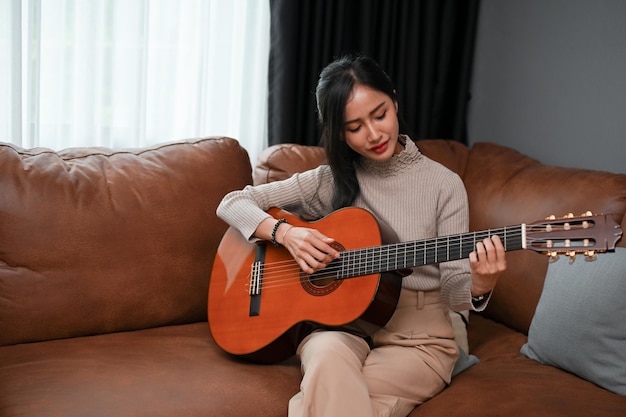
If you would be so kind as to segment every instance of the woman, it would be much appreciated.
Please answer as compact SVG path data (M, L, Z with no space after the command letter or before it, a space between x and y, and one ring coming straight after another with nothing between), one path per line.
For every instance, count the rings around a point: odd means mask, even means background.
M218 208L217 214L251 240L262 239L286 247L303 271L310 274L324 267L340 255L332 246L333 238L311 228L294 226L265 213L270 207L279 207L308 218L320 218L342 207L355 206L367 209L380 221L390 226L402 242L467 232L468 226L468 206L466 193L461 179L453 172L423 155L409 137L399 134L398 104L392 83L382 69L367 56L342 57L328 66L321 73L316 92L319 117L328 164L281 181L252 187L228 194ZM477 244L469 259L417 267L403 281L398 307L386 326L373 335L371 344L359 337L343 331L316 331L303 339L297 350L303 373L300 392L289 401L289 416L407 416L413 408L437 394L450 382L452 370L459 354L448 312L484 308L500 274L506 267L504 250L499 238L495 236Z

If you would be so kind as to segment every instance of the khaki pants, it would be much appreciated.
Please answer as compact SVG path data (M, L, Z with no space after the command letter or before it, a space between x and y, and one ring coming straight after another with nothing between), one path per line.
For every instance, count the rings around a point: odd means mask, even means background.
M289 417L309 416L340 417L352 416L367 417L407 416L414 408L443 390L450 381L451 373L458 355L458 350L447 309L440 303L438 291L425 292L402 289L398 307L388 324L373 336L373 349L361 338L348 333L337 331L318 331L307 336L301 343L297 352L301 360L303 376L301 390L289 401Z

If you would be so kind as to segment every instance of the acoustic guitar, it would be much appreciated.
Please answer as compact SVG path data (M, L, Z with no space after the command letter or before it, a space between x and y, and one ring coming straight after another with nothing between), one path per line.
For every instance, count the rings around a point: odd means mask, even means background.
M563 253L572 258L581 253L591 258L598 252L612 251L623 232L611 215L593 215L589 213L579 217L549 218L543 221L408 242L383 244L381 228L371 212L358 208L344 208L314 222L306 222L287 212L277 209L268 212L276 218L285 218L290 225L314 228L335 239L335 247L340 253L340 257L312 275L303 273L286 248L273 246L267 242L250 243L235 229L229 228L220 243L211 276L208 297L208 316L210 329L216 343L226 352L258 363L277 363L292 356L302 338L317 328L340 329L367 337L386 324L395 310L401 287L402 270L413 267L467 258L480 240L493 235L500 236L506 251L525 249L547 254L553 258Z

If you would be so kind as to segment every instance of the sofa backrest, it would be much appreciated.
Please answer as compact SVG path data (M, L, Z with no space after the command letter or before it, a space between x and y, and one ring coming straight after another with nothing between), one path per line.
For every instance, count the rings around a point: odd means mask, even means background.
M551 215L561 217L571 213L577 216L589 211L595 214L613 213L615 220L626 231L626 174L619 174L581 169L549 166L509 148L489 143L475 143L469 152L466 171L463 179L468 193L470 209L470 229L477 230L540 221ZM539 299L548 265L548 257L532 251L516 251L507 254L507 271L499 281L485 314L519 331L527 333ZM617 246L626 246L626 238L622 238Z
M99 148L74 148L56 152L41 148L28 150L0 143L0 345L29 342L206 320L208 284L215 252L227 225L215 216L216 207L226 193L252 183L251 168L247 152L233 139L216 137L174 142L144 149L118 150Z
M483 143L475 144L471 149L458 142L446 140L420 140L417 144L422 153L443 164L460 175L463 179L467 190L470 207L470 230L480 230L531 222L543 219L552 214L559 216L571 213L579 215L589 210L596 214L613 213L617 222L626 230L626 175L572 168L547 166L512 149L495 144ZM549 259L544 255L531 251L516 251L507 253L508 268L498 283L488 307L484 314L519 331L527 333L542 290ZM286 178L294 173L312 168L324 162L324 154L322 148L288 144L272 146L261 154L254 172L255 184ZM625 237L617 245L626 246Z

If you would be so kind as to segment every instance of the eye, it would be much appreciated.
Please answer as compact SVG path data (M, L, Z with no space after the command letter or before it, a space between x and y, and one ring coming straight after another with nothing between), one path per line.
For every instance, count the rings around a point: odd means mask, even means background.
M383 113L378 116L375 117L376 120L383 120L385 118L387 111L384 111Z
M352 133L356 133L361 129L361 125L359 125L353 128L347 128L348 132Z

